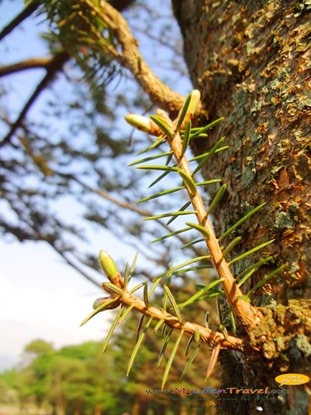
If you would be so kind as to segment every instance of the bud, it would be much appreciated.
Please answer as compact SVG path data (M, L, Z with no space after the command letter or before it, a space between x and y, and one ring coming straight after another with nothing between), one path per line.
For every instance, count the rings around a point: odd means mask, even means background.
M145 117L140 115L132 114L128 114L125 116L125 120L132 126L137 129L141 131L143 131L149 134L158 136L160 133L159 129L155 123L148 118Z
M124 287L124 283L123 278L119 272L119 271L114 261L110 255L105 251L101 250L99 254L99 262L102 269L108 278L111 283L116 286L122 288Z
M114 279L119 275L119 272L117 267L114 261L110 255L105 251L101 250L99 254L99 262L102 269L108 278L109 280Z
M189 115L191 119L198 109L200 102L200 100L201 96L200 91L195 89L191 93L191 98L189 106L187 112Z

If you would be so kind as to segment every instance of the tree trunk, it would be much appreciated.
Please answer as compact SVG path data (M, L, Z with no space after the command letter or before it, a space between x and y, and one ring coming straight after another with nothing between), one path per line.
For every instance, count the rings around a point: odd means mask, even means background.
M310 357L311 353L310 292L311 242L310 212L311 208L311 173L310 169L311 135L310 51L311 11L308 2L266 0L252 1L173 0L174 11L184 38L184 53L194 87L201 91L209 120L226 117L219 127L210 133L208 140L196 141L192 151L199 155L213 144L217 137L225 136L229 148L211 161L204 172L206 178L222 177L228 188L227 195L215 214L215 225L218 235L254 207L266 201L266 206L239 230L244 242L238 248L243 252L265 241L274 239L274 243L265 249L265 254L275 257L275 263L265 267L244 286L245 293L269 272L281 264L287 264L282 273L252 295L252 303L261 308L264 318L250 341L253 347L258 343L259 353L245 357L237 352L222 352L221 359L225 372L223 382L226 387L258 388L267 386L271 389L279 389L274 376L287 372L310 373ZM274 400L270 397L261 401L246 400L246 395L236 401L220 401L219 414L260 414L256 406L262 406L265 414L288 414L305 415L308 411L307 386L288 387L287 393ZM233 272L238 273L250 263L246 260L238 263Z

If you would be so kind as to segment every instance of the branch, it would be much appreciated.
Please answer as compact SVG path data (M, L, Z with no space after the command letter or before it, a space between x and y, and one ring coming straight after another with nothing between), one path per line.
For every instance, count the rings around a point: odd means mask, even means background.
M149 316L159 321L164 320L166 324L172 328L186 332L189 336L193 336L198 332L203 343L207 343L212 346L219 344L222 349L230 349L242 351L245 351L247 347L247 343L244 339L235 337L230 335L224 336L224 334L202 326L198 324L186 321L179 321L177 317L169 313L152 306L146 305L143 301L127 291L123 291L125 292L119 297L120 303L133 308L137 311L147 316Z
M114 301L114 309L121 304L137 311L158 321L162 321L171 328L182 331L190 336L198 336L202 342L207 343L213 347L217 346L223 349L230 349L244 351L247 349L247 343L245 339L238 338L215 331L192 322L184 321L177 317L165 311L153 306L150 306L127 290L124 278L119 272L112 258L105 251L101 251L99 255L99 261L103 270L111 283L103 283L103 288L110 294L110 298L104 298L100 306L101 308L105 302L111 304L111 301ZM97 314L96 309L90 316ZM87 317L84 322L89 321Z
M186 150L190 140L191 119L195 113L200 96L199 91L194 90L187 98L179 116L174 121L170 119L166 113L162 111L158 112L156 116L152 116L152 120L131 114L126 115L126 120L135 127L151 134L161 137L165 134L165 139L170 147L176 161L178 173L182 179L195 213L198 224L194 224L193 228L197 229L203 236L214 266L220 280L221 279L225 295L232 309L246 330L248 334L251 334L255 326L259 323L262 316L261 312L244 299L243 294L235 280L218 239L216 238L209 214L210 210L205 209L204 203L193 177L204 165L199 165L195 171L191 172L186 155ZM182 128L184 130L182 139L180 132ZM163 166L154 166L162 168L163 170ZM158 127L158 133L155 131Z
M70 57L67 52L62 51L54 55L50 62L50 63L47 67L46 65L47 73L38 85L33 93L24 106L17 119L12 125L11 129L8 133L0 143L0 148L9 143L12 137L17 130L21 125L25 117L32 105L42 92L48 85L53 79L56 73L62 70L64 63L68 61Z
M54 61L54 56L50 56L48 57L36 58L28 59L23 61L8 65L0 67L0 77L15 73L20 71L38 68L41 68L48 69L50 65L52 65Z
M126 21L119 12L106 2L102 2L102 9L99 9L89 2L89 0L84 0L87 4L100 18L104 20L108 27L114 34L122 49L122 53L120 53L112 46L103 45L107 54L113 59L117 60L120 64L131 72L137 82L155 105L165 110L171 115L176 115L184 101L184 97L173 91L162 82L152 71L149 66L145 63L140 54L137 45L137 41L133 36Z
M84 271L77 265L65 254L61 250L57 248L54 242L48 240L43 238L43 240L49 244L65 261L65 262L79 273L90 282L100 288L102 288L102 285L96 281L93 277Z
M208 249L212 258L214 266L219 278L223 278L223 286L225 294L232 308L242 324L248 332L251 332L253 328L259 321L260 314L258 312L251 304L242 299L243 294L236 282L227 262L224 256L218 240L215 235L212 223L211 223L202 198L198 191L194 192L187 185L186 187L187 191L196 215L199 224L206 229L208 237L204 238ZM167 140L174 154L177 163L179 167L188 177L192 178L192 176L187 159L182 149L182 140L178 131L171 140Z
M125 10L132 5L135 1L136 0L110 0L109 2L114 8L120 12L124 11Z
M0 41L7 35L12 31L21 23L27 18L39 7L40 3L39 1L33 1L20 12L8 25L4 27L0 33Z

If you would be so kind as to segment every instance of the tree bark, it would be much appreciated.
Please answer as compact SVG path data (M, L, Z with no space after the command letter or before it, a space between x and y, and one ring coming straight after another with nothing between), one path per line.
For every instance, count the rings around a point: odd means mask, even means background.
M207 140L196 141L192 149L196 155L205 151L221 136L225 136L229 149L210 162L204 172L206 179L221 177L228 187L227 195L215 214L215 225L218 235L244 215L247 211L265 201L266 206L241 228L240 233L244 240L238 249L243 252L265 241L274 239L274 243L265 249L265 254L274 256L275 261L258 272L243 288L246 292L278 265L287 264L282 273L252 295L252 303L261 308L265 317L250 341L254 345L265 332L266 342L259 354L249 357L236 352L223 352L221 358L225 370L224 385L230 387L258 388L268 386L272 389L279 389L274 377L285 372L310 373L311 335L310 310L311 231L310 223L311 201L311 127L310 58L311 10L307 2L263 0L259 1L219 1L173 0L174 11L183 35L185 57L194 87L201 91L209 120L226 117L219 127L211 132ZM257 406L262 406L265 414L307 414L307 387L288 387L288 394L277 399L251 400L223 401L219 407L219 414L258 414ZM238 263L234 270L236 275L250 263L246 260Z

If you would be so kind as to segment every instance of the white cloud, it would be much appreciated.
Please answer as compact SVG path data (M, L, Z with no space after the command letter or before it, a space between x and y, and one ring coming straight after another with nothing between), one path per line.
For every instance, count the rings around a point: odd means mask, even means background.
M74 344L92 339L97 340L104 338L111 316L110 312L101 313L82 327L78 326L82 320L91 310L94 297L77 292L73 287L65 286L58 286L53 290L33 285L21 285L15 286L4 276L0 274L0 330L1 334L0 351L0 356L5 356L10 360L16 361L21 354L24 346L29 342L38 338L51 342L57 347L67 344Z

